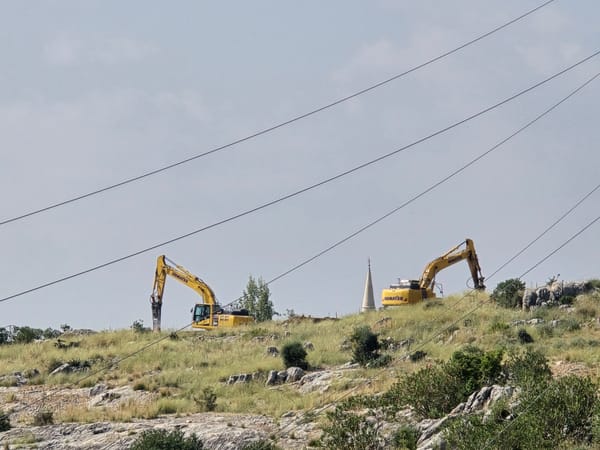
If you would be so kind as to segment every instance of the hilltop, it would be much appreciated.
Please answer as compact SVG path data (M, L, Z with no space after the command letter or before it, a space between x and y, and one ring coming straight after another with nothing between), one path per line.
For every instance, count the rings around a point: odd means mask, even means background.
M228 331L163 333L155 334L138 330L103 331L86 334L65 333L57 337L27 344L0 345L0 404L9 417L12 429L0 433L0 444L25 448L122 448L132 442L141 431L158 426L198 434L208 448L233 448L258 439L269 440L282 448L306 448L315 444L329 423L327 412L351 399L372 399L391 391L398 380L410 374L418 374L450 359L455 352L474 347L483 352L501 352L503 362L512 354L521 354L525 348L543 353L555 378L574 375L597 381L600 365L599 353L592 350L600 345L600 296L597 292L580 296L569 306L558 308L508 309L497 306L484 294L469 293L409 306L326 320L306 317L257 324ZM369 326L382 344L381 353L390 357L390 364L381 368L353 365L349 338L358 326ZM266 382L273 373L285 369L280 353L283 345L293 341L302 343L307 352L308 370L282 383ZM382 425L380 435L394 435L402 422L424 431L423 418L406 409L393 418L375 417ZM432 435L438 434L445 424L429 423ZM48 426L32 426L39 423L46 413ZM367 401L360 408L374 408Z

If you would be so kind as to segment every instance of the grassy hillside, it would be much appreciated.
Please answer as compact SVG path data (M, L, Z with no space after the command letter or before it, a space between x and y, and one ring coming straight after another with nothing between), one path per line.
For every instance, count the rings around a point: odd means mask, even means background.
M434 360L447 360L454 351L469 343L486 350L501 348L508 350L527 345L543 351L556 371L568 372L574 370L598 379L600 363L600 326L598 322L600 299L598 294L579 297L571 309L539 309L529 312L506 309L493 305L485 294L470 293L420 304L313 323L310 319L263 323L226 332L182 332L170 337L168 330L160 335L126 330L101 332L86 336L61 336L62 341L76 343L76 347L61 349L55 346L56 339L39 343L0 345L0 375L37 369L41 374L30 379L30 383L52 387L91 387L101 382L112 387L128 385L136 390L154 393L152 400L146 403L136 402L121 405L118 409L90 408L85 404L73 405L54 412L55 421L76 421L127 420L134 418L152 418L163 413L186 413L202 411L204 390L209 387L216 396L216 411L273 415L277 417L290 410L307 410L351 394L379 392L388 389L400 374L414 371ZM292 385L266 387L264 381L228 385L224 381L231 375L284 369L282 358L267 355L266 348L272 345L280 349L283 344L291 341L312 342L314 350L308 352L307 360L313 368L332 368L350 361L351 353L340 349L341 345L358 325L369 325L383 339L390 338L396 342L412 340L410 348L403 347L389 352L393 364L383 369L361 369L345 372L344 377L337 379L325 394L317 393L302 394ZM82 373L48 375L60 363L69 361L89 362L92 368ZM404 357L417 350L425 351L427 357L415 363ZM521 328L534 338L533 344L522 344L518 336ZM544 319L540 324L513 324L517 321L536 319ZM116 363L120 359L148 346L145 350Z

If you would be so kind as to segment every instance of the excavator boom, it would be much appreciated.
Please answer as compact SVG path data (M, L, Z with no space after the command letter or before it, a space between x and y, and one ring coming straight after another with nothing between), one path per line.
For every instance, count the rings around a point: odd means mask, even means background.
M419 280L399 280L398 284L392 285L387 289L384 289L382 293L382 306L395 306L420 302L425 299L431 298L435 298L434 288L436 275L442 270L463 260L467 261L475 289L480 290L485 290L484 281L478 259L472 239L466 239L466 240L426 265Z

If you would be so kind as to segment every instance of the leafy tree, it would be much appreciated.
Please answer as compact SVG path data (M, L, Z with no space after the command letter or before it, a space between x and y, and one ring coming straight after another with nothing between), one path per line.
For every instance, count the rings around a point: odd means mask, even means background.
M7 344L9 341L11 336L9 331L5 328L3 327L1 328L0 329L0 345L5 344Z
M53 329L49 327L44 330L42 334L43 338L47 339L51 339L57 337L61 335L61 332L58 330Z
M491 299L493 300L503 307L512 308L520 306L523 293L526 284L516 277L512 279L508 279L498 284L491 295Z
M251 276L249 276L249 280L243 293L241 302L242 308L248 310L249 314L253 316L257 322L261 322L271 320L276 313L272 302L270 299L271 294L268 285L259 277L257 281Z
M23 327L19 327L15 333L14 338L15 342L20 343L29 343L35 340L43 337L43 330L33 328L26 326Z
M350 340L353 356L353 361L360 364L361 366L365 366L370 363L378 359L380 356L379 352L380 346L377 335L371 331L370 327L365 325L355 328L349 339Z
M454 352L446 366L447 371L462 381L462 385L461 392L464 400L472 393L478 390L483 386L495 382L500 376L502 371L502 367L501 363L503 354L501 350L485 352L477 347L469 346L462 350Z
M195 434L186 438L182 431L178 430L170 432L166 430L157 429L144 431L129 448L129 450L203 450L203 444Z
M299 367L305 370L308 368L308 363L306 360L307 353L303 346L300 342L295 341L283 345L282 348L281 353L284 364L286 368L293 367Z

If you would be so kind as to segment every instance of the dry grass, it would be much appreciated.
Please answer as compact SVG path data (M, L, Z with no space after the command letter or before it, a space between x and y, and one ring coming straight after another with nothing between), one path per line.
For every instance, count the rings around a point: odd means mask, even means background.
M597 319L600 303L598 297L590 296L578 299L573 310L550 309L528 312L504 309L491 304L485 294L465 294L436 301L313 323L309 320L264 323L226 332L181 332L177 340L165 339L133 357L113 363L162 337L168 336L168 331L160 336L149 333L137 334L130 330L101 332L93 335L74 338L81 345L68 349L57 349L52 342L0 346L1 374L37 368L42 374L31 381L38 384L84 387L102 383L112 386L129 385L135 389L156 393L156 399L148 404L126 403L116 408L67 407L55 414L55 419L61 421L131 420L135 418L151 418L163 414L184 414L202 411L198 400L204 388L211 387L217 396L217 411L262 414L277 416L291 410L306 410L350 394L380 392L390 386L399 374L415 370L433 360L446 360L454 351L469 343L485 349L503 348L508 351L520 346L517 330L523 326L536 340L532 345L543 350L552 362L562 361L581 364L597 377L600 364L600 327ZM335 367L350 360L351 354L340 350L340 345L357 325L370 325L383 338L390 337L396 341L413 340L411 347L394 351L392 365L384 369L364 369L346 372L344 379L334 381L326 395L318 393L302 394L293 386L265 387L263 380L244 384L227 385L223 382L232 374L263 372L283 369L282 358L269 356L265 352L267 346L281 347L284 343L292 340L312 342L316 350L308 352L307 360L312 367L323 368ZM57 363L70 360L89 361L92 365L91 372L99 371L90 377L90 372L50 376L48 369ZM512 326L515 320L528 320L534 318L544 318L544 325ZM417 350L427 352L427 358L413 364L404 357ZM551 320L559 320L558 325L550 326Z

